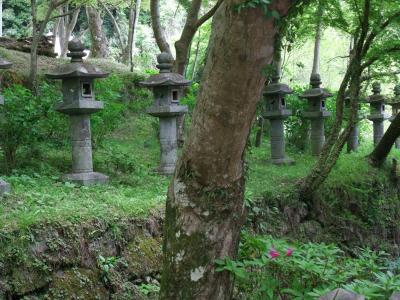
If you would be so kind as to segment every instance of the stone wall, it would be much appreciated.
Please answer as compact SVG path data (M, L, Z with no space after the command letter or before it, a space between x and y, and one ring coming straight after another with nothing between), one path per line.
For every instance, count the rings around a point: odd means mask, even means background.
M153 283L159 279L161 264L161 235L162 217L161 212L157 212L147 219L119 219L109 223L99 220L94 220L90 222L62 224L41 224L23 231L13 232L1 232L0 237L0 300L17 299L86 299L141 299L137 287L140 283Z

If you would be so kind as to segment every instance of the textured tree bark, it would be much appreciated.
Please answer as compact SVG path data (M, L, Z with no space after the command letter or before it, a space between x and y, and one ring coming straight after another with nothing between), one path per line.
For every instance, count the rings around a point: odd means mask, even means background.
M108 41L103 28L103 20L99 11L95 7L86 6L86 10L89 28L91 35L91 43L90 56L94 58L106 58L109 52L108 45Z
M400 114L398 114L392 122L382 138L373 151L369 156L369 161L373 166L380 167L384 163L396 140L400 135Z
M244 153L257 103L260 98L265 80L262 74L262 68L271 62L274 50L274 39L277 32L275 20L265 17L261 8L244 10L237 14L235 7L240 0L228 0L219 7L214 20L210 49L199 94L188 141L177 166L176 172L168 193L164 234L164 264L160 295L160 299L192 299L223 300L232 298L233 284L232 276L227 272L216 272L215 259L227 257L236 258L241 227L245 219L244 196ZM288 0L274 0L271 8L275 9L282 15L286 14L292 1Z

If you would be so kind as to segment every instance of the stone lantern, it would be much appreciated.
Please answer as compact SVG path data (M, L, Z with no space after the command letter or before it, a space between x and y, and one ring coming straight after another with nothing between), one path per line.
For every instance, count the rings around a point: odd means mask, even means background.
M395 97L393 98L392 99L390 103L387 103L392 106L392 116L388 119L391 121L395 120L394 119L400 111L400 85L396 85L394 89L394 91ZM398 149L400 149L400 138L398 138L395 143L395 147Z
M319 155L325 142L325 138L324 119L331 116L331 112L328 111L326 107L326 98L333 96L325 89L320 87L322 83L321 79L319 74L312 74L310 80L311 89L304 92L300 97L306 99L308 103L306 110L302 114L305 119L310 119L311 123L311 139L310 137L312 155L317 156Z
M95 100L93 85L96 78L106 78L108 74L89 64L83 61L85 54L83 45L79 40L75 39L68 43L68 49L70 52L66 55L71 58L71 62L60 66L46 76L49 78L62 80L62 85L63 101L57 104L55 108L58 112L69 115L71 132L72 148L72 173L63 176L64 181L77 183L82 185L103 184L108 183L108 176L97 172L93 172L91 134L90 115L98 111L103 109L103 102Z
M11 187L8 183L1 179L0 180L0 195L4 195L2 194L7 193L11 192ZM2 70L11 68L12 64L12 63L9 62L0 57L0 69ZM0 105L4 105L4 97L1 93L0 96Z
M173 64L173 58L170 54L163 52L157 56L159 73L150 77L145 81L141 82L142 86L152 89L155 99L153 105L147 109L147 113L155 117L159 117L160 127L159 137L161 149L161 155L159 173L167 175L174 173L177 159L177 129L176 120L178 116L185 114L188 110L187 106L180 105L180 100L183 96L185 87L190 85L191 81L185 79L182 75L171 72Z
M289 86L285 84L279 83L279 77L275 76L272 80L272 83L267 86L264 91L265 108L264 117L265 118L270 120L270 132L271 154L271 162L276 165L289 164L294 164L293 160L285 156L285 145L284 124L284 120L288 118L292 114L291 110L287 110L285 96L294 92Z
M381 87L380 83L376 82L372 85L373 95L369 96L366 101L370 104L370 115L368 115L368 119L373 122L373 135L374 145L378 144L384 134L384 122L388 117L385 111L385 97L381 93Z

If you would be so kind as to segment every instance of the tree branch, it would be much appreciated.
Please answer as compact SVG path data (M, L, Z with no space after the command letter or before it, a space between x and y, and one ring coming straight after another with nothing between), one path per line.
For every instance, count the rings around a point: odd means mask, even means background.
M58 15L55 16L50 18L49 21L52 20L68 16L70 16L76 13L77 10L79 12L81 8L82 7L77 7L77 8L69 12L64 14ZM56 6L54 7L56 8L60 5Z
M362 69L364 69L370 66L377 61L382 57L387 55L387 54L395 52L400 51L400 45L396 45L396 46L391 47L387 49L382 49L382 54L372 56L372 57L363 64L362 65Z
M378 78L391 76L395 75L400 74L400 70L398 70L396 71L388 72L376 73L368 75L366 75L361 77L361 82L367 81L372 79L374 78Z
M150 3L151 17L153 30L155 39L158 46L161 52L166 52L172 55L171 52L170 47L165 37L163 28L162 28L160 20L159 1L160 0L151 0Z
M216 11L219 7L222 4L223 0L218 0L218 1L214 6L213 8L212 8L199 19L198 20L196 25L197 27L198 28L214 15Z
M400 18L400 11L399 11L387 18L387 20L380 25L378 30L373 30L368 36L364 45L363 52L363 54L366 54L370 47L372 43L376 37L378 35L388 26L394 21L398 18Z

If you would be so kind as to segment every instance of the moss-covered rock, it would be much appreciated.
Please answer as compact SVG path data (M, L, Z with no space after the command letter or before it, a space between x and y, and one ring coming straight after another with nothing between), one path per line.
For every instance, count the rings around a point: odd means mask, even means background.
M76 300L109 300L109 292L105 287L101 281L100 272L95 270L79 268L75 268L67 271L60 271L53 275L52 282L50 285L48 292L43 299L63 300L67 299Z
M36 268L20 266L14 269L12 273L12 282L13 292L17 295L23 295L29 293L47 286L50 280L50 277L46 271L36 269Z
M157 237L147 236L141 235L137 237L136 236L135 240L128 244L125 251L123 252L123 256L127 262L128 270L131 276L135 278L139 278L150 274L159 273L161 269L162 259L161 242L161 238Z

